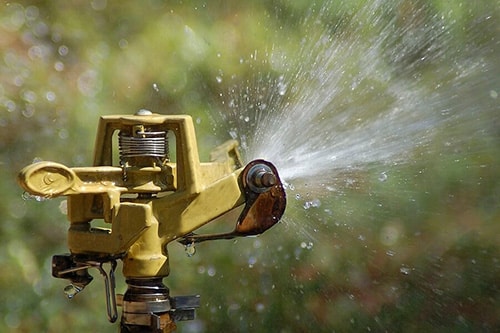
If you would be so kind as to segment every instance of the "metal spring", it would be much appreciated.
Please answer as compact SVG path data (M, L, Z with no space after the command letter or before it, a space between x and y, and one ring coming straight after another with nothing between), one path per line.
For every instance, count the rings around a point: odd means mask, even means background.
M141 157L152 157L162 159L168 159L168 147L167 132L163 131L155 132L142 131L140 132L135 132L136 136L131 136L126 132L120 132L119 137L119 144L120 160L123 162L130 158Z

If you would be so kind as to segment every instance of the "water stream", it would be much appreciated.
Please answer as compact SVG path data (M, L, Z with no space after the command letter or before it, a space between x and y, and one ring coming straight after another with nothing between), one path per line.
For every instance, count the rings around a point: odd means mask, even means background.
M260 295L271 295L271 300L259 304L268 311L281 306L280 300L306 312L296 316L293 331L313 327L364 331L394 329L396 312L408 329L437 330L441 327L460 329L482 328L487 331L499 323L484 312L463 308L465 303L477 304L481 298L491 306L499 303L486 295L499 293L492 281L498 274L498 247L489 235L499 229L494 222L498 211L498 188L499 90L498 42L480 34L486 24L495 32L494 16L484 13L462 32L470 37L462 44L453 38L454 22L447 14L417 3L412 5L405 1L369 1L356 12L333 12L331 4L311 10L300 22L303 28L303 38L293 53L276 43L265 54L253 55L248 63L267 62L271 71L257 73L252 82L236 82L221 94L220 113L212 115L218 124L224 124L230 136L240 141L247 159L264 158L275 163L287 185L288 207L281 225L267 232L263 241L256 241L254 248L246 251L250 268L260 263ZM489 286L471 293L472 275ZM291 256L283 237L296 240ZM242 318L257 318L246 314Z
M383 183L402 166L428 159L433 161L467 146L474 140L485 149L498 132L498 68L489 48L479 48L474 43L459 45L450 37L453 24L443 15L431 12L430 7L416 5L411 9L404 9L405 1L373 1L353 13L337 13L342 19L331 23L331 4L313 10L300 22L304 27L304 36L295 54L285 54L277 44L263 57L278 74L259 73L251 84L238 82L223 96L221 113L222 123L229 124L229 134L241 142L248 159L263 158L274 161L288 185L290 197L302 198L300 206L307 208L320 204L322 197L336 196L355 181L345 175L366 172L376 172L375 176ZM487 24L492 18L486 15L476 25ZM471 26L470 36L477 38Z

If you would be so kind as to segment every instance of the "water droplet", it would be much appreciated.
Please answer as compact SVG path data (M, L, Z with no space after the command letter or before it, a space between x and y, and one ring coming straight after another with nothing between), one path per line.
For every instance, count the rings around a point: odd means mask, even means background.
M382 174L381 172L378 178L379 181L384 182L387 180L388 176L387 176L386 172L382 172Z
M34 200L38 202L40 202L48 200L50 198L46 197L33 195L27 192L24 192L22 195L22 199L27 201L30 200Z
M14 101L10 100L6 100L4 103L4 105L6 108L8 112L12 112L16 110L16 103Z
M405 275L409 275L411 272L411 268L404 266L403 265L400 269L400 272Z
M280 75L279 80L277 85L278 93L280 96L284 96L287 90L287 85L284 81L284 77Z
M216 79L217 83L221 83L223 79L222 78L221 76L216 76Z
M303 249L311 250L313 248L314 244L313 242L301 242L300 247Z
M259 313L263 312L265 309L265 305L261 303L257 303L256 306L256 311Z
M194 241L193 243L185 245L185 251L188 257L192 257L193 256L196 254L196 249Z
M68 211L67 206L67 200L64 200L60 202L59 206L59 210L63 215L67 215Z
M210 266L207 271L207 274L211 277L215 276L216 274L216 269L212 266Z
M59 72L63 71L64 69L64 63L60 62L62 61L58 61L54 63L54 69Z
M32 199L32 195L27 192L23 192L22 196L21 196L23 200L30 200Z
M318 199L313 199L315 200L305 202L303 206L303 208L307 210L307 209L312 208L316 208L321 206L321 201Z
M32 105L26 105L26 107L23 111L22 109L22 115L27 118L31 118L35 113L35 107Z
M65 56L69 53L69 49L66 45L62 45L58 48L58 52L60 56Z
M153 83L153 87L154 91L159 92L159 87L157 83Z
M77 286L73 284L70 284L64 288L64 292L68 299L73 299L78 293L82 291L83 288Z
M255 257L251 256L248 260L248 267L251 268L252 268L257 261L257 259Z
M139 110L134 114L137 116L147 116L152 115L152 112L149 110L145 109L141 109Z
M386 252L386 256L387 255L392 257L397 253L391 250L387 250Z
M52 102L54 102L56 99L56 95L53 91L50 91L46 92L45 96L47 100L47 101Z

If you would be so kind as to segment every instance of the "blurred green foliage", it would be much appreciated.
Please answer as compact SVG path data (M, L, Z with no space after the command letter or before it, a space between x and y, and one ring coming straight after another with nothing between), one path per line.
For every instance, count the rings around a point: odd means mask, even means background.
M202 160L212 148L228 138L231 125L218 120L227 111L221 103L236 83L253 88L257 79L276 77L287 70L304 37L313 36L316 25L303 24L315 12L329 8L320 25L336 30L353 26L342 23L368 3L364 1L335 1L313 4L308 1L165 1L117 2L97 0L89 1L37 1L3 2L0 6L0 202L0 263L4 268L0 276L0 332L93 332L116 331L105 319L104 284L99 278L71 302L62 295L63 281L51 278L50 257L65 251L66 224L59 199L47 201L24 200L14 180L19 169L36 159L53 160L75 167L91 164L97 118L105 114L132 113L143 107L159 113L186 113L195 117ZM172 275L165 281L174 295L200 293L203 301L196 321L179 323L180 332L325 332L368 331L491 332L500 330L500 185L499 104L500 80L495 80L483 107L496 110L491 129L477 134L464 123L451 128L459 135L472 136L465 147L444 152L422 151L413 162L394 169L385 182L378 179L388 168L374 165L369 171L355 176L342 192L322 200L321 209L305 209L290 191L286 221L259 238L199 245L197 255L188 259L181 244L170 245ZM497 64L478 74L499 78L500 2L495 0L468 1L424 0L416 1L386 1L381 13L372 13L382 20L403 19L418 9L424 23L440 17L449 25L446 40L451 51L480 49L486 60ZM433 68L411 68L415 73L432 77ZM284 63L272 63L277 53L291 57ZM392 48L408 41L394 36ZM118 290L123 293L124 281L118 281ZM402 59L393 66L406 66ZM369 36L371 27L361 30Z

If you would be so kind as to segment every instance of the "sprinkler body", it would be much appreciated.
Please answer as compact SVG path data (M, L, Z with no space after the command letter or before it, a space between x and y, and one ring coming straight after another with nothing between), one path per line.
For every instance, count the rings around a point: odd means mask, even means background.
M53 256L52 273L54 277L68 279L71 284L64 290L70 299L93 280L87 269L96 268L105 279L108 318L112 323L118 318L116 307L122 305L121 332L171 332L175 327L175 321L192 319L200 301L198 296L171 297L162 280L170 271L167 245L174 240L187 245L207 240L224 239L260 234L278 222L284 211L286 203L285 193L276 169L270 162L256 159L244 166L239 155L237 141L231 140L216 148L210 156L211 162L200 163L192 118L184 115L169 116L156 114L142 110L133 116L105 116L100 119L95 147L94 166L71 168L55 162L39 162L25 167L19 174L18 182L29 194L45 197L67 196L69 228L68 233L68 246L70 254ZM193 231L240 205L244 207L233 231L214 235L197 235ZM117 260L123 260L123 272L128 288L124 295L115 295L114 274ZM94 220L103 220L109 228L92 226Z

